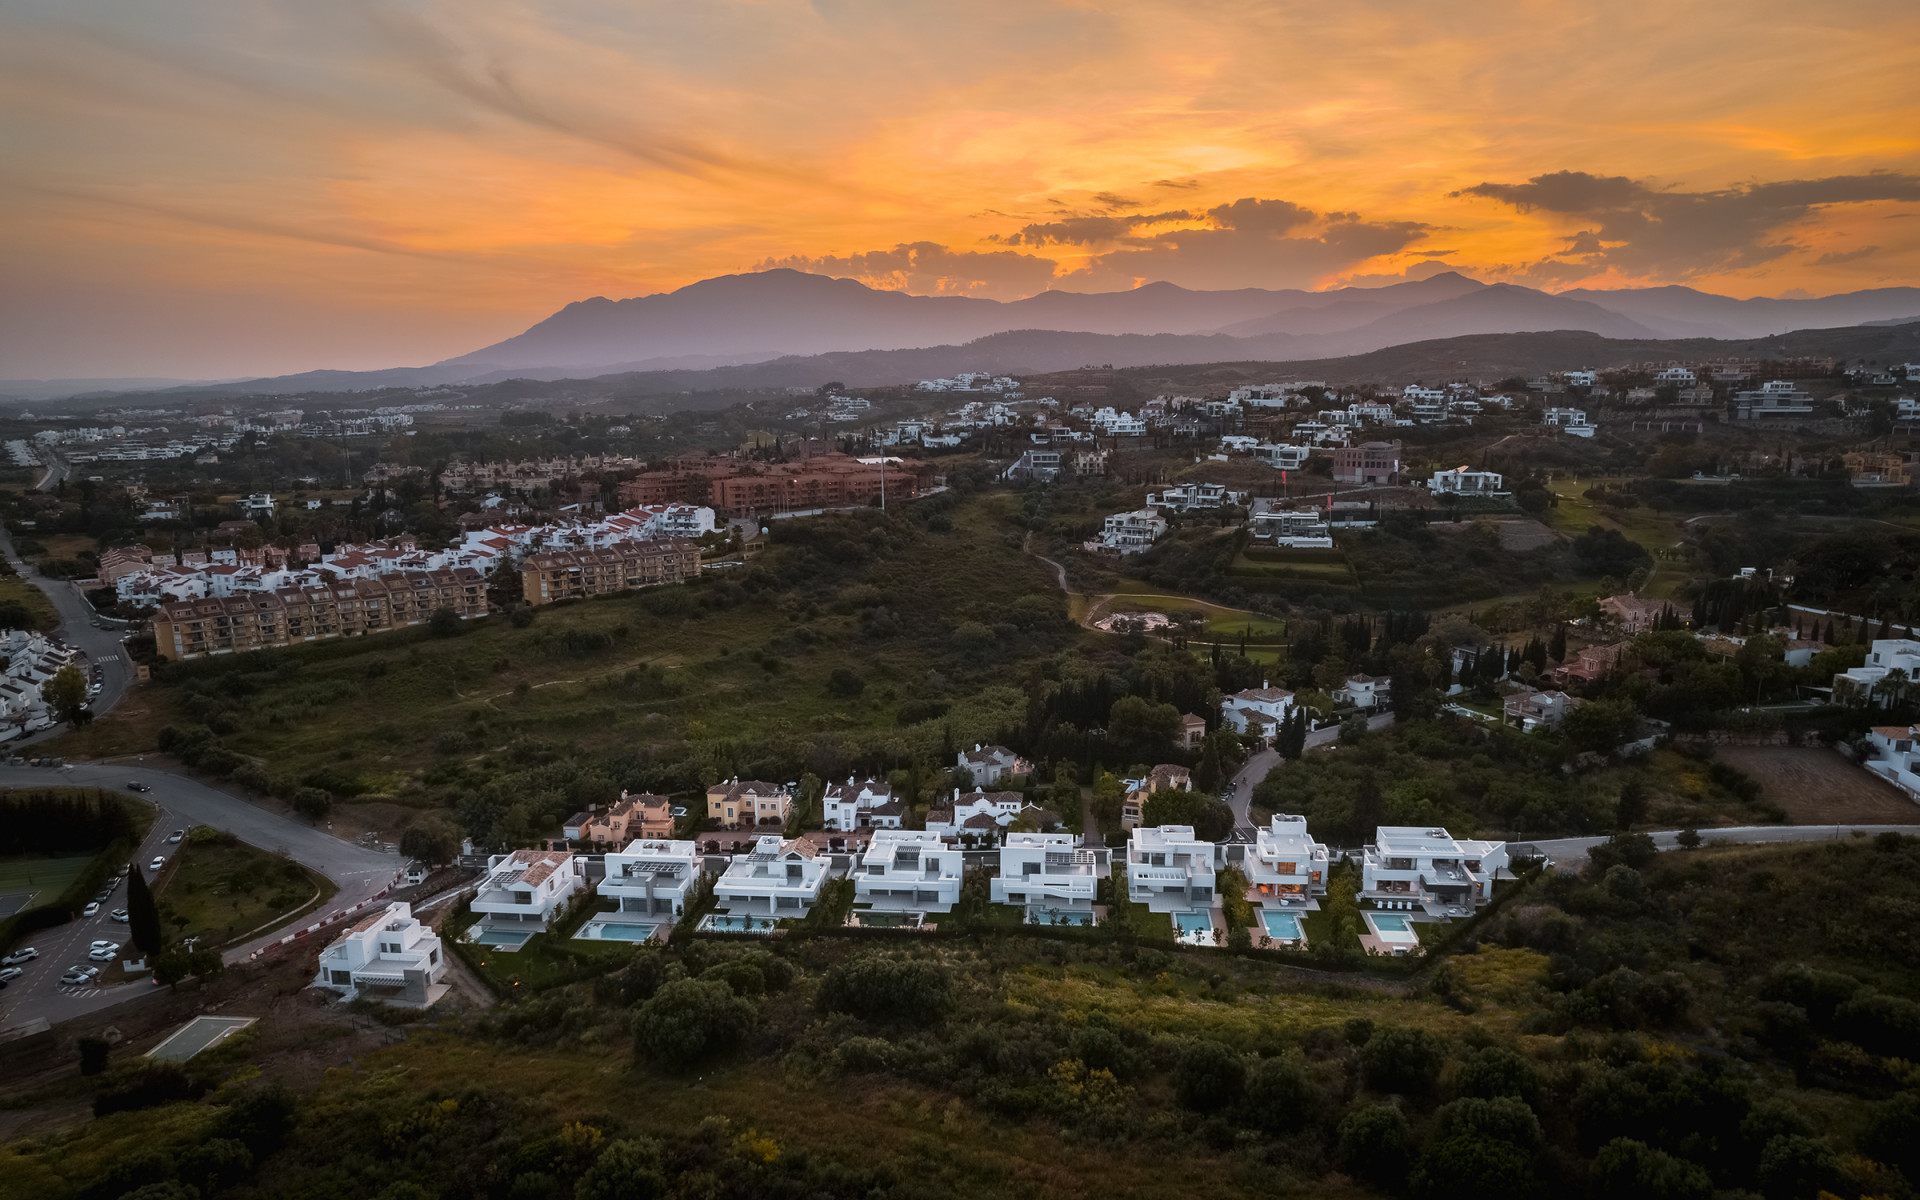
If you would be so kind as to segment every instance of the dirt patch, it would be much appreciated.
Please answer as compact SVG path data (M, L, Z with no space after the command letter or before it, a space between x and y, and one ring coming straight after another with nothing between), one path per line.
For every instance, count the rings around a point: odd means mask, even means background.
M1800 825L1841 824L1920 824L1920 805L1906 798L1902 792L1834 751L1820 748L1765 746L1719 746L1714 755L1748 774L1761 784L1765 798L1785 810L1790 823Z
M1559 540L1558 535L1538 520L1503 520L1498 523L1499 544L1504 551L1525 551L1537 549L1550 545Z

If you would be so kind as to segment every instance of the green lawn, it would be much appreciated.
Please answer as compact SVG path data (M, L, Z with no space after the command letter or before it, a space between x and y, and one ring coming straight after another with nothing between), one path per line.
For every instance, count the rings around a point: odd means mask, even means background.
M95 856L82 854L54 857L0 859L0 897L30 893L36 903L46 903L57 897L84 872Z
M1237 638L1244 629L1251 641L1284 639L1286 635L1285 621L1244 610L1230 608L1194 598L1163 593L1128 591L1127 587L1143 587L1148 585L1134 583L1123 587L1108 604L1107 611L1120 613L1148 611L1168 613L1199 611L1205 615L1204 633L1217 638Z
M0 607L12 604L20 605L32 616L32 628L43 631L52 631L58 624L58 614L45 593L28 581L14 575L0 576Z
M157 898L164 930L170 939L197 937L207 944L224 945L298 914L334 893L333 885L288 859L265 852L210 829L196 829L161 875Z

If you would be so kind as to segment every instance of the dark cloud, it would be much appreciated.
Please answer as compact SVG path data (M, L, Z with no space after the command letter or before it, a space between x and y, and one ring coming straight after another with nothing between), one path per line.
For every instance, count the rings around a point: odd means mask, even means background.
M1089 245L1120 241L1135 240L1135 230L1140 226L1193 219L1192 214L1182 210L1157 213L1116 216L1092 216L1070 217L1055 221L1028 224L1017 233L998 239L1010 245Z
M871 286L923 295L974 295L1013 299L1046 289L1052 281L1057 265L1053 260L1009 251L978 252L956 251L935 242L898 244L891 249L840 256L770 258L756 265L755 270L788 268L840 278L854 278Z
M1880 252L1880 247L1871 245L1845 251L1834 251L1823 254L1814 263L1819 266L1838 265L1863 259Z
M1188 180L1180 181L1168 179L1154 181L1152 186L1191 190L1199 188L1201 183L1197 180Z
M1140 207L1140 202L1109 192L1100 192L1093 197L1096 202L1110 209L1120 209Z
M1626 177L1562 171L1517 184L1486 182L1453 194L1495 199L1523 212L1538 210L1581 218L1591 226L1568 239L1566 249L1526 269L1526 273L1549 279L1579 278L1614 268L1636 275L1679 277L1757 266L1801 248L1776 233L1824 206L1882 201L1920 202L1920 176L1889 172L1743 185L1703 193L1656 189Z
M1206 214L1223 228L1278 235L1313 221L1316 215L1313 211L1287 201L1243 198L1230 203L1209 209ZM1353 214L1333 214L1337 218L1351 217Z

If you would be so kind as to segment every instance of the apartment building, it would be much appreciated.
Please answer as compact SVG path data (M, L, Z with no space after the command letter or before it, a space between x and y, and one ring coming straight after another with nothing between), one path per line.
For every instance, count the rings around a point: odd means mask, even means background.
M488 610L486 579L476 570L460 569L389 574L370 579L354 579L327 586L176 601L160 605L152 621L159 653L177 661L219 654L238 653L340 637L360 636L424 623L440 608L450 609L463 619L485 616Z
M1905 690L1920 684L1920 640L1904 638L1874 639L1864 665L1835 674L1832 681L1833 698L1836 703L1864 704L1885 700L1890 681ZM1903 674L1892 676L1896 670Z
M622 484L619 493L622 504L707 503L724 516L732 516L866 505L882 496L905 501L919 493L924 465L916 461L858 459L838 454L827 454L791 463L774 464L725 459L683 460L670 470L646 472Z
M700 554L696 543L675 539L545 552L528 556L521 566L523 598L531 606L684 581L698 575Z
M413 917L408 903L396 901L356 923L320 953L314 986L331 991L346 1001L362 997L404 1007L425 1008L443 997L450 988L444 981L447 970L442 943L436 932Z
M1359 445L1338 448L1333 451L1333 478L1336 483L1364 486L1393 484L1401 470L1402 443L1398 440L1388 442L1367 442Z
M803 918L819 898L827 873L827 864L814 856L811 846L803 840L787 841L777 834L759 837L752 851L734 856L713 887L717 908L732 918Z
M1308 835L1306 817L1292 814L1274 814L1268 827L1258 829L1252 851L1243 862L1251 887L1250 897L1263 905L1297 907L1303 910L1317 909L1317 898L1326 894L1329 862L1329 848Z
M1024 908L1026 923L1089 925L1094 922L1094 905L1099 881L1110 873L1110 851L1103 847L1082 846L1071 833L1019 833L1008 834L1000 850L999 875L990 882L990 901Z
M736 778L709 786L706 794L709 818L717 820L729 828L767 824L784 826L791 816L793 797L790 788L763 781L741 781Z
M927 914L949 912L958 899L963 875L962 851L946 844L937 832L926 830L882 829L875 832L855 872L856 906L865 905L872 911Z
M496 854L489 857L488 871L471 902L471 910L479 914L481 930L501 930L529 934L546 930L548 923L569 900L586 886L578 861L569 851L522 849L509 854Z
M701 857L695 843L689 840L644 839L631 842L623 850L605 855L605 875L597 888L598 895L618 902L620 913L675 918L684 912L686 895L702 873Z
M1377 827L1375 843L1363 849L1362 883L1357 898L1377 908L1410 911L1438 919L1466 916L1492 899L1493 881L1509 866L1506 843L1455 839L1444 828Z
M1215 848L1213 843L1198 839L1190 826L1137 827L1130 832L1127 853L1128 898L1133 902L1146 903L1152 912L1172 915L1198 913L1212 907L1215 897Z
M1247 493L1228 489L1224 484L1197 482L1168 487L1159 493L1146 495L1146 503L1149 508L1172 511L1209 510L1223 507L1245 505Z

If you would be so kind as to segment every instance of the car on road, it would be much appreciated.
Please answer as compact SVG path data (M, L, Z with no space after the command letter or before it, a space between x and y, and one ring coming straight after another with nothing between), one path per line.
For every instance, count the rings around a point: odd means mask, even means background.
M100 975L100 969L96 967L73 966L64 973L60 981L63 985L72 986L83 986L91 983Z
M130 913L125 909L114 909L110 914L111 919L120 923L130 923Z
M87 904L83 910L83 918L90 918L96 915L100 909L100 903L96 901Z
M37 949L31 946L20 948L5 956L0 958L0 966L12 967L31 961L39 957Z
M128 790L138 793L145 793L151 791L150 785L137 781L130 781L127 785Z
M21 977L24 973L21 968L15 967L0 969L0 984L9 983L13 980Z
M165 864L165 860L164 856L156 856L151 861L149 865L149 870L157 872L163 868Z
M169 844L176 844L182 841L186 832L184 829L177 829L171 833L167 839Z

